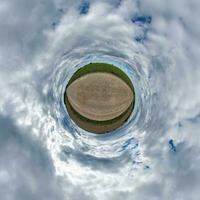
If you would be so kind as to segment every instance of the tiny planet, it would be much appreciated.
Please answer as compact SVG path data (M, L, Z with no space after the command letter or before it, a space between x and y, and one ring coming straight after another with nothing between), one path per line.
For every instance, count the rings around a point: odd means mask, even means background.
M79 127L87 131L94 133L106 133L114 130L120 127L125 123L132 112L133 108L134 108L135 96L134 88L128 76L120 69L110 64L104 63L91 63L84 66L77 71L73 74L66 87L64 95L64 102L70 117Z

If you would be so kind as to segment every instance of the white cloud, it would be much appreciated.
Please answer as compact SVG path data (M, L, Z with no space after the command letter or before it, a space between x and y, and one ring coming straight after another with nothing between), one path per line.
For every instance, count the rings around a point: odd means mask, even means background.
M0 196L3 200L42 199L92 199L115 199L168 200L198 200L200 196L198 189L200 183L199 170L200 161L199 157L200 145L199 141L200 89L200 75L199 62L200 26L199 22L200 4L197 0L164 1L160 0L136 1L129 0L115 1L111 0L105 1L94 0L90 2L88 14L80 15L79 7L83 1L59 0L15 1L3 0L0 4L0 106L1 113L0 124ZM91 53L96 53L116 56L127 61L136 63L135 68L142 74L141 78L148 95L140 117L131 134L139 144L135 149L133 143L127 145L125 153L117 156L117 144L112 145L105 142L89 141L87 137L79 143L63 128L61 119L56 117L59 113L57 102L53 98L55 94L48 93L52 86L57 87L51 81L57 79L55 71L58 63L63 54L67 55L67 61L62 61L67 65L78 63L82 58ZM151 23L131 23L134 16L151 16ZM171 150L169 139L173 139L176 151ZM109 145L109 155L105 156ZM112 149L116 155L112 157ZM84 142L91 144L84 146Z
M6 117L0 116L0 123L1 130L0 139L0 191L1 199L7 200L20 199L34 199L32 200L41 199L63 199L62 188L59 184L59 179L54 176L54 169L53 164L46 149L42 147L41 143L39 141L35 140L26 134L25 133L31 131L27 129L20 130L14 123L10 117Z

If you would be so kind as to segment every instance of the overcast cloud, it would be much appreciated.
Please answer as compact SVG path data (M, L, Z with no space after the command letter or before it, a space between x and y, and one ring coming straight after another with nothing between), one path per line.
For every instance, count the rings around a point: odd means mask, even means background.
M0 200L77 200L81 199L90 200L196 200L200 199L200 93L200 1L195 0L52 0L1 0L0 5L0 152ZM62 119L57 101L60 91L58 82L61 73L60 69L69 70L71 65L77 64L86 55L107 55L132 63L136 63L135 68L144 76L140 76L142 86L147 93L146 100L137 123L124 130L130 138L121 145L116 140L112 143L100 142L87 137L81 138L82 136L73 137L74 128L69 120Z

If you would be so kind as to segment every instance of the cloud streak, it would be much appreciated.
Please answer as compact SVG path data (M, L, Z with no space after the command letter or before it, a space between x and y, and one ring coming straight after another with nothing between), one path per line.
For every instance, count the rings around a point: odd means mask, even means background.
M187 200L198 200L200 195L198 188L200 181L199 171L200 159L199 126L200 114L200 59L199 36L200 32L199 23L200 3L196 0L167 1L157 0L140 1L126 0L119 1L107 0L80 1L64 0L33 0L9 0L0 2L0 113L0 197L4 200L42 199L73 200L79 199L96 200L100 199L111 200L131 199L152 200L160 199ZM75 134L78 130L71 121L66 118L62 119L59 97L62 91L61 86L64 80L61 75L67 72L68 76L72 73L71 69L86 58L95 57L106 56L128 62L138 74L138 87L141 91L142 102L137 123L132 120L129 129L122 129L128 140L122 142L119 137L113 141L94 138L83 134Z

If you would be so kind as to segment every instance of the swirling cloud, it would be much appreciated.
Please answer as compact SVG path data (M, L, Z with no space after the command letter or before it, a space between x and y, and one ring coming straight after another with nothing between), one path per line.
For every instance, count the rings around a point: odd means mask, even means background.
M199 22L200 4L197 0L166 1L158 0L121 0L117 1L111 0L34 0L2 0L0 4L0 117L0 199L5 200L42 199L62 199L113 200L129 199L154 200L158 199L167 200L198 200L200 195L198 188L200 184L199 168L200 162L199 156L200 150L199 135L200 121L200 75L199 62L200 26ZM86 135L81 135L79 129L66 117L61 112L60 97L64 71L69 76L78 64L85 60L101 58L112 60L128 64L122 66L131 74L137 73L137 82L142 101L138 108L139 115L137 121L132 120L127 128L121 129L125 136L123 141L118 138L112 141L98 140ZM131 66L135 71L128 70L127 66Z

